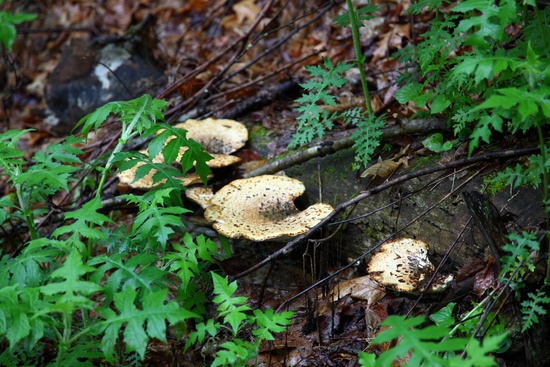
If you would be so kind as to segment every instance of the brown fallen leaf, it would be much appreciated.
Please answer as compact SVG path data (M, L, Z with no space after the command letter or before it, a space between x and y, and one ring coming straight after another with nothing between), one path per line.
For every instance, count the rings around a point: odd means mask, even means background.
M388 159L383 160L380 156L377 163L371 166L364 171L360 176L362 178L369 176L373 178L376 177L386 178L392 173L402 164L406 167L408 167L408 159L407 152L409 148L409 145L403 147L400 151Z
M233 5L232 8L236 16L236 22L239 24L244 24L249 25L254 21L261 10L255 3L255 0L244 0Z
M374 304L384 297L386 293L382 287L370 277L369 275L352 279L335 284L329 294L329 299L337 300L349 295L352 298L360 300L365 300L370 305Z
M473 290L476 295L480 296L484 294L488 289L496 289L498 286L498 273L499 275L498 265L495 259L490 255L486 260L486 264L484 268L479 271L475 274L474 279Z
M383 160L379 156L378 162L367 169L359 176L363 178L370 176L373 178L379 176L377 177L386 178L399 167L400 163L389 160Z
M406 167L408 166L408 157L401 157L398 161L394 161L390 159L386 160L383 160L379 157L378 163L371 166L363 172L359 177L364 178L370 175L372 178L377 177L386 178L392 173L402 164Z

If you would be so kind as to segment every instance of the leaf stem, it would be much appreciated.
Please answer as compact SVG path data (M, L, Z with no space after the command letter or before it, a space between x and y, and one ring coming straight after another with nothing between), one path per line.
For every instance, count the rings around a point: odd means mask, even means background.
M35 227L34 216L32 210L29 206L28 200L25 198L23 192L24 189L21 183L17 183L14 185L21 212L25 218L31 236L31 240L35 240L39 237ZM16 168L11 176L14 178L18 176L21 172L19 168Z
M96 197L100 198L106 179L111 168L113 164L116 154L120 152L124 146L129 140L138 135L138 132L133 130L139 122L143 114L148 103L148 100L146 99L128 126L124 121L118 144L113 150L109 156L104 168L102 168L101 176L99 184L96 193Z
M355 54L355 59L360 73L360 77L365 98L365 102L369 115L373 115L374 113L370 97L370 95L366 78L366 75L363 64L365 59L363 55L361 50L359 30L359 22L357 14L354 9L352 0L346 0L348 8L350 19L350 24L351 28Z

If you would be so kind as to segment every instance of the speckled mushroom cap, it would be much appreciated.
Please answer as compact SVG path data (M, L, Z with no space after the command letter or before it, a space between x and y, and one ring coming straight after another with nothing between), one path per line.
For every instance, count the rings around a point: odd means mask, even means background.
M246 143L248 139L248 131L242 123L233 120L225 119L218 119L209 118L202 120L196 120L190 119L178 124L174 125L174 127L187 130L187 137L196 141L202 145L206 151L210 153L227 155L232 153L243 147Z
M429 246L424 242L416 239L404 238L386 242L381 246L379 251L371 259L368 265L368 272L373 279L383 286L396 291L410 293L419 293L423 291L434 272L435 268L428 258L428 252ZM427 291L435 292L443 290L452 281L453 277L449 275L437 277Z
M207 220L213 223L213 227L222 234L231 238L239 238L243 237L255 241L263 241L273 239L292 237L306 232L334 210L330 205L319 203L311 206L300 212L295 206L293 200L305 192L305 186L298 180L282 176L264 175L250 178L235 180L218 191L210 201L204 215Z
M241 160L241 158L233 155L226 155L207 152L214 158L206 162L206 165L210 167L211 168L217 168L226 167L235 164L239 163Z

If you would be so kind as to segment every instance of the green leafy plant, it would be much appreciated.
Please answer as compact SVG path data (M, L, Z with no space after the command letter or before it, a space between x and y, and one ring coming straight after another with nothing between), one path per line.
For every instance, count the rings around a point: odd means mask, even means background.
M15 13L4 11L0 11L0 43L10 52L16 37L17 33L15 25L19 24L36 19L37 15L30 13L23 13L21 12ZM0 0L0 5L5 1Z
M482 343L473 337L465 338L450 337L450 330L448 326L440 325L431 325L424 327L420 327L426 320L422 317L416 317L406 318L402 316L389 316L381 325L389 327L379 333L372 341L373 345L397 340L396 346L384 351L378 356L366 353L360 353L359 358L360 365L364 367L389 366L395 361L401 361L404 366L464 366L475 367L496 366L498 362L489 354L499 349L501 344L506 337L506 333L493 336L486 337Z
M523 316L522 321L522 331L525 331L530 328L535 324L539 323L539 316L547 315L547 309L549 307L545 305L550 304L550 297L548 297L546 293L542 291L538 291L537 293L530 293L526 296L529 298L521 303L522 308L521 311Z
M534 0L521 3L511 0L496 3L491 0L466 0L457 4L447 12L436 11L430 30L422 35L423 39L413 50L403 50L400 55L401 60L409 66L409 71L401 78L408 83L395 94L400 103L414 102L417 106L428 109L432 114L442 113L448 116L458 137L469 139L469 153L471 154L484 143L489 143L495 132L516 134L534 132L538 137L539 154L529 157L530 164L526 167L518 165L507 169L495 178L495 182L500 181L518 187L525 184L542 185L545 205L550 203L548 149L547 136L545 127L550 119L550 34L547 26L550 13L549 8L539 9ZM445 2L425 0L412 5L408 11L412 14L419 14L424 8L437 9ZM519 26L525 30L512 41L507 31L512 26ZM547 267L546 283L550 285L550 260ZM550 210L547 210L546 223L550 225ZM449 54L453 50L458 50L458 56Z
M351 26L353 37L356 65L360 73L365 102L366 111L360 108L351 108L341 112L330 112L325 108L321 108L320 103L330 107L336 107L337 105L333 90L338 90L348 81L343 74L353 66L339 61L335 66L329 59L323 59L323 66L305 66L312 78L300 85L308 92L295 101L301 105L297 108L298 116L298 126L296 131L293 135L289 147L295 147L302 146L314 140L323 138L326 132L334 128L334 121L340 119L345 123L357 127L353 136L354 142L353 147L356 153L356 162L353 169L356 169L370 161L374 150L380 144L381 129L384 125L384 120L374 115L364 69L365 58L362 54L359 39L360 20L367 20L372 18L372 13L378 9L373 6L365 6L358 10L354 9L352 2L348 0L348 11L335 18L334 22L342 27Z
M216 331L223 327L229 330L231 336L225 341L217 345L216 356L210 366L247 366L248 361L257 356L261 340L274 340L274 333L283 332L291 322L292 312L286 312L275 314L270 308L264 312L257 309L252 312L251 308L245 304L247 298L233 296L237 289L237 284L215 273L211 273L215 296L213 302L217 304L218 318L222 318L222 322L214 322L211 318L198 324L197 331L190 334L189 341L202 343L208 334L213 337ZM255 338L253 343L237 338L246 324L253 325L252 334Z
M290 322L291 313L276 314L271 311L252 310L246 303L246 297L236 296L237 284L209 270L219 252L217 244L201 236L194 238L184 231L181 215L189 211L182 206L181 193L184 188L176 178L194 167L204 181L209 172L206 162L210 157L198 143L186 138L186 132L163 124L165 103L146 95L131 101L110 103L82 119L80 125L84 134L99 128L110 115L121 124L121 136L114 150L90 165L99 173L95 195L88 193L90 199L67 209L57 226L38 226L39 221L49 214L45 203L60 192L70 192L79 181L76 176L84 166L79 157L83 152L73 145L84 140L70 137L64 142L56 143L26 159L17 144L26 131L11 130L0 135L0 171L14 192L0 198L0 224L5 232L11 232L23 222L31 235L17 253L3 255L0 260L0 343L4 348L0 355L0 365L94 366L98 364L139 365L146 356L148 343L154 339L166 343L169 328L187 338L187 349L206 342L206 335L222 340L212 365L244 365L257 354L261 341L272 339L274 333L283 331ZM102 192L107 178L115 167L124 170L138 165L137 179L156 169L153 181L159 184L143 195L125 194L119 198L135 206L137 211L132 223L120 226L103 212ZM136 137L151 138L146 154L124 151L125 143ZM152 161L157 154L163 154L164 164ZM207 310L217 307L217 317ZM47 356L42 351L48 348L54 351ZM178 159L180 168L170 166ZM187 147L179 159L181 147ZM214 297L209 297L209 289L213 289ZM247 331L251 337L241 338Z
M435 133L430 136L424 140L422 142L425 147L430 150L436 153L444 152L450 150L453 146L452 142L449 141L443 142L443 135L440 133Z
M414 103L420 110L419 114L440 114L447 118L458 139L468 140L469 154L493 140L495 133L504 134L533 133L537 135L540 154L529 156L527 164L506 168L489 182L500 187L505 184L517 188L523 185L542 185L547 215L546 224L550 225L549 172L547 124L550 119L550 31L548 27L550 8L540 8L533 0L522 2L511 0L497 2L490 0L467 0L456 3L444 0L421 0L409 6L408 13L414 15L433 10L434 18L418 44L411 44L398 52L399 60L406 66L400 80L402 86L395 96L401 104ZM470 338L473 331L478 329L479 316L487 302L480 302L464 322L456 323L451 310L444 308L442 312L430 316L437 323L420 329L423 319L405 319L391 317L384 323L392 328L383 331L375 338L374 343L399 339L397 346L384 352L377 358L373 355L360 354L360 362L363 366L388 365L399 357L405 365L469 365L495 365L495 361L486 353L497 352L506 337L499 322L490 327L482 343ZM539 250L540 243L533 233L525 233L509 235L510 243L502 247L506 253L502 258L501 287L510 287L518 293L518 297L526 297L522 303L522 331L532 327L546 311L549 296L540 290L521 295L525 277L536 269L532 254ZM437 152L452 148L452 142L444 142L442 135L433 135L423 142L427 148ZM509 30L515 26L524 31L511 39ZM434 341L450 341L439 350L432 348ZM452 351L465 349L464 359L455 357ZM550 261L548 261L545 283L550 285ZM497 292L492 292L486 299L495 296Z
M296 100L300 105L297 109L299 115L297 119L298 123L297 131L294 133L289 147L294 147L304 145L316 139L322 138L327 130L331 130L338 113L329 113L327 109L321 109L318 103L321 102L328 106L336 107L336 100L329 88L333 87L340 88L348 81L342 74L351 68L351 65L339 62L335 67L329 59L323 59L323 66L306 66L306 69L310 74L312 78L301 85L308 93Z

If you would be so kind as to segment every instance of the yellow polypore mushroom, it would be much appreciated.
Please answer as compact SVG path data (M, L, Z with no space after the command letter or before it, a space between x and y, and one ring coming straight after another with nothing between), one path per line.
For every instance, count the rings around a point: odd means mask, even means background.
M210 153L227 155L232 153L243 147L246 143L248 139L248 131L242 123L233 120L225 119L220 119L209 118L202 120L198 120L190 119L182 123L174 125L174 127L187 130L187 137L196 141L202 145L206 151Z
M385 242L371 259L368 265L368 274L381 285L385 287L396 291L410 293L420 293L427 289L428 291L433 292L441 291L447 287L453 279L452 275L438 275L434 280L432 284L427 287L430 280L434 273L435 268L427 256L429 247L425 242L419 240L406 238Z
M305 192L305 186L298 180L282 176L264 175L250 178L235 180L218 191L210 201L204 215L207 220L213 223L213 227L220 233L231 238L239 238L243 237L255 241L261 241L292 237L306 232L334 210L330 205L319 203L311 206L300 212L296 207L293 200Z
M200 143L213 158L205 163L210 167L215 168L225 167L242 161L239 157L230 155L232 153L243 147L248 139L248 131L244 124L237 121L226 119L218 119L209 118L202 120L197 120L191 119L173 126L187 131L187 138L192 139ZM186 146L181 148L179 160L187 148Z

